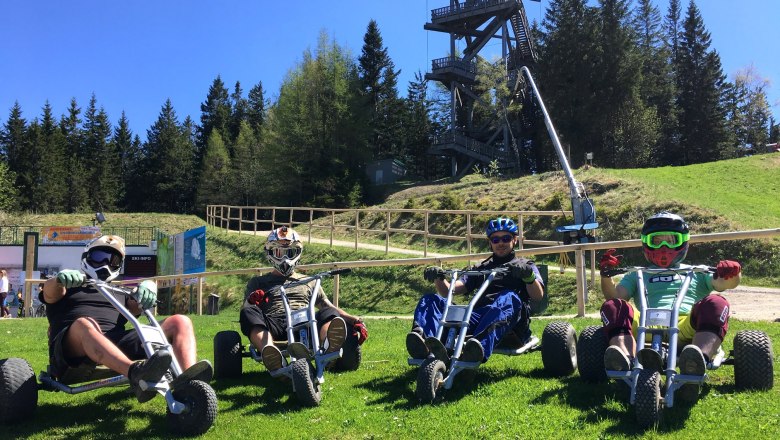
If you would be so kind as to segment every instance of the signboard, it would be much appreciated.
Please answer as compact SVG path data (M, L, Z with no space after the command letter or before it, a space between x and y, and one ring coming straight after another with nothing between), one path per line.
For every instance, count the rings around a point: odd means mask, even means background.
M204 226L183 232L183 273L188 274L202 272L206 272L206 228Z
M60 227L45 227L41 229L42 239L42 244L47 245L74 245L83 244L85 245L94 239L101 236L101 230L99 226L62 226Z
M154 277L157 273L157 255L129 255L125 257L124 270L124 274L125 278L136 277L141 278Z

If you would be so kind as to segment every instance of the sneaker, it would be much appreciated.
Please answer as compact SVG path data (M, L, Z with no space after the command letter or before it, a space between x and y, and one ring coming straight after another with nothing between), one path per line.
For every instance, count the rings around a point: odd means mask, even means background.
M312 354L308 348L303 344L299 342L293 342L288 345L287 350L289 354L293 357L297 359L310 359L312 356Z
M213 376L213 368L211 364L208 360L202 360L192 365L180 375L171 381L171 388L175 390L191 380L198 380L206 383L210 382Z
M432 336L426 338L424 342L431 354L433 354L435 358L444 362L448 364L450 359L446 348L443 344L438 338Z
M337 317L330 321L328 328L325 342L323 344L324 353L329 353L338 351L342 346L347 337L346 324L343 318Z
M407 333L406 340L406 348L411 358L416 359L424 359L428 357L429 351L421 334L414 331Z
M268 371L274 371L279 369L283 367L282 355L281 351L274 344L270 344L262 348L261 354L261 358L264 365Z
M663 372L663 361L661 355L656 351L650 348L643 348L637 353L637 357L639 362L644 369L651 371L656 371Z
M617 346L608 346L604 354L604 361L605 369L611 371L630 371L630 360L624 351Z
M469 339L464 345L460 358L461 361L466 362L482 362L484 358L484 350L481 344L478 340L474 339Z
M703 376L706 370L706 366L703 354L698 346L690 344L684 347L678 359L678 365L680 369L680 374L684 375ZM694 401L698 399L700 384L688 383L681 386L678 392L681 399L687 401Z
M138 401L141 403L151 400L158 392L153 388L149 388L145 390L141 389L140 381L150 382L154 383L159 382L170 366L172 359L171 354L165 349L157 350L149 359L134 362L130 367L128 374L131 388L135 394Z

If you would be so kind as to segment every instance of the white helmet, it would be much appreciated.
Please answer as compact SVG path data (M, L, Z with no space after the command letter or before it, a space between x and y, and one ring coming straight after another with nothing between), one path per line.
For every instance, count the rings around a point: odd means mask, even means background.
M105 235L91 241L86 247L82 255L81 263L82 269L89 278L107 281L113 280L118 276L125 257L125 242L123 238L115 235Z
M290 276L293 272L295 267L300 259L303 247L298 234L292 229L284 226L273 230L269 235L265 247L267 258L274 268L285 276Z

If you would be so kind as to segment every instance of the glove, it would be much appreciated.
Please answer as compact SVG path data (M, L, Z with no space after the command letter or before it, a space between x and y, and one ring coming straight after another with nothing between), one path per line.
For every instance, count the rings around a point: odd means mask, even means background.
M367 340L368 336L368 332L366 327L362 320L358 319L353 326L354 332L358 339L358 344L361 345Z
M77 270L67 270L67 269L59 272L57 276L57 280L61 285L67 289L83 286L86 277L84 274Z
M615 268L619 266L623 255L615 255L616 249L608 249L602 256L599 262L600 274L604 277L611 277L606 272L610 270Z
M737 276L741 271L741 266L739 262L728 260L722 260L717 264L716 271L714 277L715 279L719 278L728 279Z
M525 284L529 284L533 283L536 279L536 275L533 269L533 260L520 260L511 262L508 265L510 269L511 275L513 278L522 280Z
M424 278L426 281L433 282L437 279L444 279L444 270L440 267L436 266L427 267L424 271Z
M151 308L155 305L157 297L157 286L155 282L150 280L145 280L133 291L132 296L139 304L143 309L147 309Z
M257 289L251 293L247 299L248 303L255 305L259 305L264 302L267 303L269 299L265 292L261 289Z

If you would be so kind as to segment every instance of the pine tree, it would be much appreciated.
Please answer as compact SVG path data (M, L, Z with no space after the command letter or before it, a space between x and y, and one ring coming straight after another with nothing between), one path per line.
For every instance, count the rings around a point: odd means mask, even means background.
M247 121L243 121L240 126L239 131L234 144L234 156L231 160L230 181L230 200L224 199L218 203L226 203L244 205L246 206L256 204L261 190L260 182L258 180L259 166L258 162L259 158L259 144Z
M407 108L406 119L404 123L405 131L405 143L408 148L408 156L406 161L412 174L428 179L432 178L433 168L428 166L430 157L427 152L430 147L430 137L433 132L433 124L430 118L432 103L427 96L427 83L421 71L417 71L415 75L415 79L409 83L407 90L407 98L405 102Z
M219 75L215 79L210 87L205 101L201 105L201 123L198 132L198 145L200 153L199 156L203 154L205 146L213 130L218 131L223 140L229 139L230 131L230 122L232 111L229 93Z
M765 91L770 85L769 80L761 77L753 65L751 65L737 72L734 82L734 89L740 98L737 103L736 112L730 119L736 136L737 145L752 146L755 152L766 152L765 147L769 140L770 130L772 126L770 121L771 111Z
M22 110L17 100L11 110L8 119L4 125L0 142L0 155L6 163L8 167L8 171L6 175L15 179L13 185L18 193L17 200L19 204L18 208L27 207L29 203L29 183L25 177L18 175L25 165L25 157L27 145L27 122L22 116Z
M657 142L649 153L647 166L661 165L666 163L666 150L677 151L675 146L678 142L677 129L677 112L674 105L675 91L674 78L670 62L671 54L669 47L665 44L660 11L653 5L651 0L639 0L635 11L634 22L633 26L636 34L636 44L641 63L640 100L650 109L654 109L660 124L660 133Z
M110 140L112 133L112 128L104 108L97 109L96 98L93 93L84 116L84 134L82 158L87 165L87 171L89 175L87 190L91 209L98 211L111 211L116 210L121 186L121 168L117 165L121 163L121 159Z
M229 142L234 143L238 136L241 125L247 118L248 114L248 101L243 96L243 91L239 81L236 81L232 95L231 93L232 112L230 122Z
M261 139L261 131L265 121L266 115L266 106L262 82L261 81L250 89L247 102L247 120L257 139Z
M711 39L695 3L691 1L688 8L683 26L684 31L681 36L676 65L678 95L677 100L680 111L680 134L681 146L676 163L683 165L712 161L729 156L734 143L729 137L725 124L725 112L721 100L725 85L725 81L719 55L714 50L710 50Z
M116 167L120 183L120 189L118 193L118 206L125 210L135 203L130 200L134 198L135 191L133 189L136 182L135 176L141 156L141 152L139 146L133 142L133 134L129 126L129 122L124 111L123 111L113 133L111 140L112 148L116 151L119 158L118 166Z
M200 173L201 178L199 184L196 199L196 212L205 212L205 206L211 204L227 204L226 195L231 191L231 163L227 149L218 131L214 130L211 134L208 141L202 164L202 169Z
M7 162L2 159L0 155L0 188L4 188L0 193L0 212L16 212L19 208L18 194L15 185L16 175L9 168Z
M147 132L147 141L144 146L145 154L142 173L145 179L144 192L144 207L146 211L157 212L189 213L193 210L192 198L193 180L197 177L194 172L193 161L195 146L191 143L192 135L179 124L171 101L168 99L163 106L157 120Z
M367 26L361 55L358 59L359 63L358 69L367 112L369 116L369 123L373 130L368 141L375 159L391 157L397 154L403 148L395 141L400 138L402 103L398 100L397 85L397 78L400 72L395 70L395 66L383 44L383 40L377 23L372 19Z
M90 206L87 189L88 183L87 175L82 153L83 135L80 116L81 111L74 97L70 102L67 116L63 115L60 121L60 128L65 144L65 155L63 159L64 167L67 171L65 178L65 186L63 190L65 194L65 211L69 213L82 212L87 212Z

